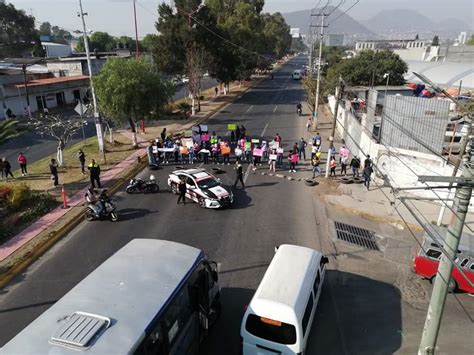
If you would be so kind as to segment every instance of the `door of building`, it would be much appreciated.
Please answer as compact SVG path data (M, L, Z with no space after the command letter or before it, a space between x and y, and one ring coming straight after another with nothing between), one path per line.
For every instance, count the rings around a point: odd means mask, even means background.
M57 106L60 107L64 106L65 102L65 99L64 92L59 92L55 94L57 95L56 96Z

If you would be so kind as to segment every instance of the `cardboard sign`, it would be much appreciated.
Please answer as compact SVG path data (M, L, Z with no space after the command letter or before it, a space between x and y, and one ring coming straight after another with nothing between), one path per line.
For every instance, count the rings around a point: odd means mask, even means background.
M251 143L256 143L257 144L261 141L258 139L253 139L252 138Z
M157 150L160 152L174 152L174 148L158 148Z
M230 147L226 146L222 146L221 149L221 153L222 155L226 155L230 154L231 150Z
M204 143L205 142L209 141L210 137L209 138L209 134L203 134L201 135L201 139Z
M253 156L261 157L263 153L262 150L263 149L259 149L257 148L253 150Z
M192 138L182 138L181 141L181 145L185 146L189 148L193 146L193 142Z
M158 147L157 146L153 146L152 149L152 150L154 154L158 153Z
M277 148L277 154L283 154L284 153L284 149L282 148Z
M201 132L208 132L208 126L206 125L200 125L201 129Z
M275 154L270 154L269 156L269 160L277 160L277 155Z
M180 152L181 154L185 154L185 155L189 153L189 150L187 146L181 146L180 148Z
M279 142L275 141L271 141L269 145L269 146L271 149L275 149L279 148L280 144Z
M235 147L235 155L238 157L240 157L242 154L243 153L241 149L237 147L236 149Z
M228 124L228 131L235 131L237 128L236 124Z
M192 129L193 132L195 132L199 133L200 129L201 128L197 126L193 126Z

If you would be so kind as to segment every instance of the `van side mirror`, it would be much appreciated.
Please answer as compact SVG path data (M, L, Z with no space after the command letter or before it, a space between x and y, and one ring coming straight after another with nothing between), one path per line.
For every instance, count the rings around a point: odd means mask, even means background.
M327 257L325 256L324 255L321 259L321 263L323 264L327 264L329 261Z

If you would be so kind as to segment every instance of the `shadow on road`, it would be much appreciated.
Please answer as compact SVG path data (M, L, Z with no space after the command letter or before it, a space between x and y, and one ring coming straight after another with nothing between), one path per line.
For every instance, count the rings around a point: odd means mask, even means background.
M305 353L310 354L393 354L401 347L401 314L400 293L397 288L389 284L350 273L329 270L326 275L326 279L318 306ZM222 309L221 317L211 331L208 340L202 345L201 355L239 354L240 344L240 326L245 309L254 294L254 290L238 288L223 288L221 293Z
M126 221L140 218L152 213L156 213L159 211L151 211L147 209L146 209L125 208L118 211L117 212L119 217L119 221Z

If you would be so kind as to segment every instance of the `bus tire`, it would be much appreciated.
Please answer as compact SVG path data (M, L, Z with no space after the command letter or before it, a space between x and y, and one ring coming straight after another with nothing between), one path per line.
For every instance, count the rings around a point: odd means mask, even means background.
M451 277L449 281L448 288L448 293L455 293L458 288L457 282ZM436 276L434 276L431 280L432 285L434 285L436 278Z

